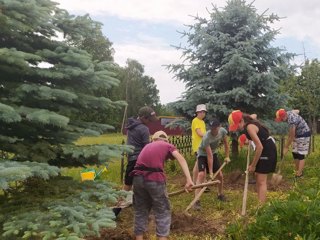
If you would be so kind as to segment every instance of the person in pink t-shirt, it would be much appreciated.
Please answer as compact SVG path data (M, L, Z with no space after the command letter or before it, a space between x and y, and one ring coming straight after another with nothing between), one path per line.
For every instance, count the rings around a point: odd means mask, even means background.
M134 169L132 173L133 177L133 191L134 195L133 199L134 215L134 232L137 240L143 239L143 235L147 230L149 213L152 210L155 217L156 225L156 234L159 240L165 240L169 236L171 220L171 212L170 205L166 188L166 177L164 171L164 164L167 159L176 159L179 163L186 178L186 183L185 188L188 192L194 184L191 178L188 166L186 161L173 144L168 143L168 137L166 133L162 131L158 131L152 136L153 142L148 144L144 147L139 155Z

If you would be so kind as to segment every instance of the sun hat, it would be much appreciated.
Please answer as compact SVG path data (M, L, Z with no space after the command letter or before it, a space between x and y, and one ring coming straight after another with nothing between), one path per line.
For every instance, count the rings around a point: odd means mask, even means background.
M279 109L276 113L276 117L275 121L278 122L280 122L284 120L286 116L287 113L286 112L284 109Z
M204 111L207 112L206 105L204 104L200 104L196 106L196 112Z
M235 110L231 112L228 118L229 126L229 131L237 131L237 130L242 119L243 114L242 113L240 110Z
M138 115L139 117L143 117L147 118L152 122L154 122L158 120L158 119L155 112L151 107L146 106L139 108Z
M158 131L154 133L152 137L152 140L156 140L160 139L165 141L168 142L169 140L168 135L163 131Z

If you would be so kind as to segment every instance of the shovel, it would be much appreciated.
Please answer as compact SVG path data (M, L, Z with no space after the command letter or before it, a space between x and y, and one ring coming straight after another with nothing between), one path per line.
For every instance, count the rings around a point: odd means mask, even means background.
M195 197L185 210L185 213L188 214L188 209L189 211L200 198L201 196L204 192L207 187L203 187L199 193L197 193L197 195ZM212 179L214 179L224 167L225 165L229 163L230 159L229 161L224 161L224 162L216 172L213 176Z
M247 194L248 190L249 176L249 172L248 170L250 158L250 144L248 144L247 155L246 171L244 172L246 173L245 180L243 196L242 208L241 215L244 216L245 216L246 212Z
M218 180L214 180L216 181L209 181L209 182L196 185L192 186L191 189L203 188L209 186L216 184L218 184L221 182ZM169 197L173 196L186 192L185 189L183 189L173 192L169 193L168 195Z
M272 181L270 181L273 186L275 186L279 185L282 180L283 176L281 174L281 168L283 164L284 160L283 162L283 156L280 161L282 162L279 164L279 168L277 173L273 173L271 180Z

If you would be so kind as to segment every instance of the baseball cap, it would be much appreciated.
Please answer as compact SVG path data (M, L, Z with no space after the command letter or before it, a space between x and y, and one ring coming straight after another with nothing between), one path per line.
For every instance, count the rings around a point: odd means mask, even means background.
M150 107L146 106L139 108L138 115L139 117L143 117L147 118L152 122L154 122L158 120L157 116L156 118L156 114L155 111Z
M163 131L158 131L154 133L152 137L152 140L155 140L160 139L166 141L167 143L169 139L167 134Z
M239 125L242 119L243 114L242 113L240 110L235 110L231 112L228 118L229 126L229 131L237 131Z
M276 113L276 117L275 121L278 122L279 122L283 121L286 116L286 111L283 109L279 109Z
M221 125L220 121L217 119L216 118L212 119L209 123L209 125L211 128L215 128Z
M196 106L196 112L204 111L207 112L206 105L204 104L200 104Z
M238 139L238 140L240 147L244 147L243 146L246 142L247 138L245 134L241 134Z

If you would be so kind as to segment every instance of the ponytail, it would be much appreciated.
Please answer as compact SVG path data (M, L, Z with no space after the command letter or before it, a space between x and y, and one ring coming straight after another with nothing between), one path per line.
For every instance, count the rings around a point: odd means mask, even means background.
M260 128L260 127L265 129L268 133L269 135L269 129L265 126L259 121L256 119L252 118L249 114L243 113L243 119L245 123L246 127L249 124L253 124Z

